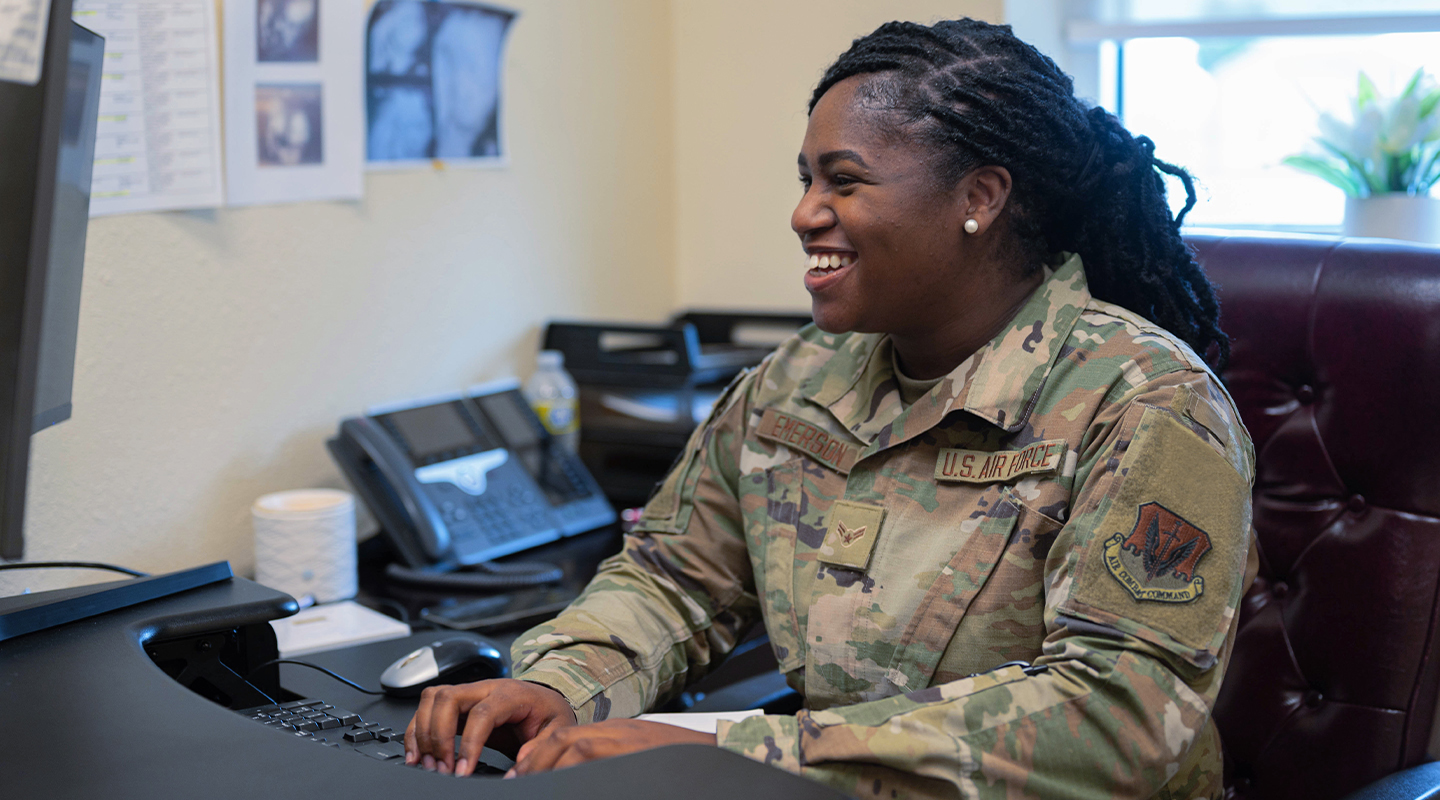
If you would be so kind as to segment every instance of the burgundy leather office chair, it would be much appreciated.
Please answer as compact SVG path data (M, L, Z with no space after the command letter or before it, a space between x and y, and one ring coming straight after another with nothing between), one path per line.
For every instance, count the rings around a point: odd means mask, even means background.
M1420 797L1440 785L1440 763L1404 773L1372 786L1376 780L1427 761L1440 684L1440 249L1392 242L1308 237L1194 235L1187 237L1221 295L1223 327L1233 340L1233 356L1224 377L1255 443L1258 465L1253 518L1261 555L1260 574L1244 602L1235 651L1215 712L1224 745L1229 796L1245 800L1338 798L1364 787L1363 797Z

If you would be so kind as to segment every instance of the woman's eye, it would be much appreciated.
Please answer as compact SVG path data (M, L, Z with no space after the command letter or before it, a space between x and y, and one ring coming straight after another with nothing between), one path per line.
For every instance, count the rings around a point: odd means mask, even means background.
M802 187L807 190L810 188L812 181L811 176L801 175L799 177L799 181Z
M832 183L838 187L843 187L851 185L858 182L856 178L845 174L837 174L832 179Z

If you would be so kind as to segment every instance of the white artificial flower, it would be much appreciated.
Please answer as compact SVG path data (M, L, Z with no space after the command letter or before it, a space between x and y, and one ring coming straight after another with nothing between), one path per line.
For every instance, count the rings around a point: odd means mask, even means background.
M1351 99L1349 122L1332 113L1322 113L1318 120L1319 135L1316 140L1325 146L1324 154L1296 156L1285 160L1290 165L1316 175L1353 194L1364 195L1387 192L1427 193L1430 187L1437 146L1433 143L1440 142L1440 104L1433 104L1422 117L1422 108L1440 84L1428 74L1419 71L1402 95L1390 99L1379 94L1370 80L1362 73L1360 77L1361 95Z
M1386 113L1381 135L1381 147L1387 154L1401 154L1407 152L1420 142L1417 133L1421 122L1419 112L1421 98L1412 93L1410 96L1400 98L1390 103Z

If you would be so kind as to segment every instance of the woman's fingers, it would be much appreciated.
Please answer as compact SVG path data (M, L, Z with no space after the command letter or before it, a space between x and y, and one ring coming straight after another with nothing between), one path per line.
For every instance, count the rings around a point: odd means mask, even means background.
M418 708L407 730L405 740L407 763L420 763L430 769L424 760L428 755L437 763L444 763L447 769L453 764L451 760L459 717L484 700L491 690L490 680L476 683L428 688L422 692Z
M483 747L498 733L505 733L500 739L524 742L527 732L537 732L575 725L574 712L561 693L542 685L509 679L498 679L462 685L433 687L423 691L417 712L405 732L406 762L448 774L469 775L478 763ZM454 746L456 733L462 733L459 749Z
M592 761L632 752L635 748L615 739L587 737L575 740L560 752L552 765L547 769L561 769Z
M431 707L433 703L433 696L422 694L418 708L407 729L405 741L406 747L406 763L418 763L423 755L428 751L429 746Z
M531 774L551 770L562 754L572 746L573 741L592 735L594 726L576 726L548 730L525 744L517 754L516 763L507 776Z
M417 743L416 732L416 722L413 716L405 731L403 739L405 750L405 763L408 765L413 765L417 762L419 750Z
M436 759L438 772L448 774L453 766L454 737L458 731L460 715L484 700L489 688L479 684L466 684L458 686L442 686L426 689L425 694L433 694L429 724L429 745L424 751Z
M456 762L455 775L463 777L469 775L479 761L482 749L489 740L498 724L505 724L515 709L506 709L503 704L492 702L480 704L471 709L466 721Z
M536 773L671 744L692 743L715 745L715 736L669 725L637 720L613 720L599 723L546 730L521 747L516 757L516 764L506 777Z

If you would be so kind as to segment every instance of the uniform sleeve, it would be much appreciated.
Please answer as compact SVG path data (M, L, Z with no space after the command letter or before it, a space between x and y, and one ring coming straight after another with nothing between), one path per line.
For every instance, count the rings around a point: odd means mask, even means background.
M1090 427L1079 452L1070 513L1047 557L1045 583L1046 639L1033 667L1011 666L872 702L719 724L720 745L863 797L956 796L971 798L1047 797L1088 798L1150 797L1167 784L1184 798L1201 797L1219 787L1219 777L1200 765L1217 763L1219 741L1208 719L1221 682L1241 596L1250 578L1250 510L1253 452L1229 400L1206 372L1172 374L1120 395Z
M637 715L674 695L722 659L760 616L737 501L738 460L746 416L752 404L756 374L763 366L740 376L718 400L709 419L693 433L679 461L646 507L620 553L604 561L583 594L557 618L523 633L511 648L516 678L550 686L565 695L582 723Z

